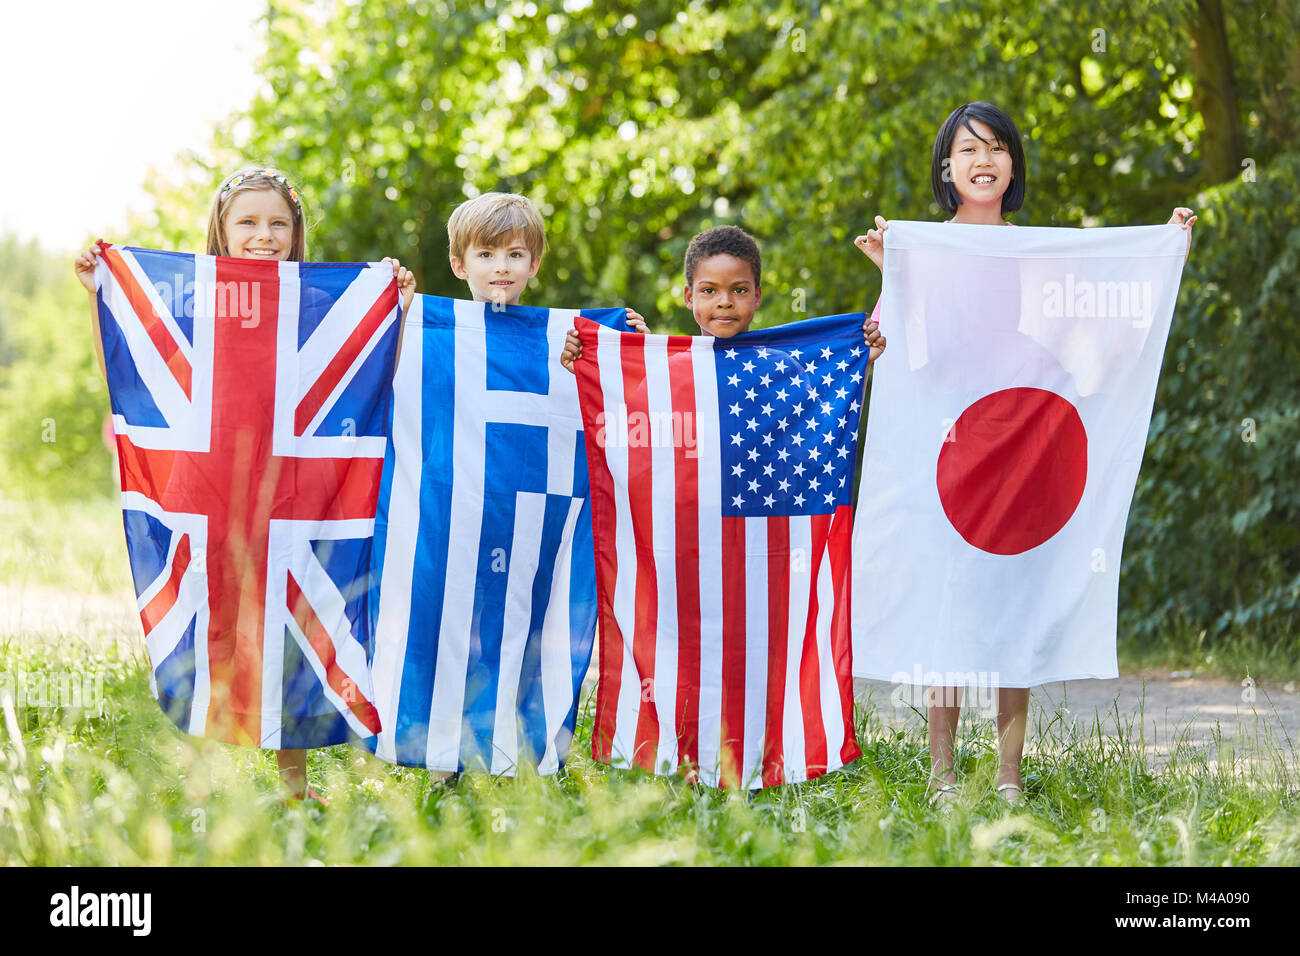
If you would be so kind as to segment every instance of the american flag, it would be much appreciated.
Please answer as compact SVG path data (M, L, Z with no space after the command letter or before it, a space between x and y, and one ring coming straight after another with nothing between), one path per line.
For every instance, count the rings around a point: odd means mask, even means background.
M713 786L755 788L809 780L860 756L853 728L849 619L850 551L856 437L868 357L861 313L805 320L730 338L624 335L579 322L584 353L577 366L591 480L601 644L592 755L601 762L669 774L680 772Z
M166 715L185 731L232 743L275 749L317 747L372 736L380 729L371 694L363 627L370 545L386 439L386 415L397 342L398 291L389 267L278 262L171 253L102 244L96 275L98 309L116 437L128 551L151 665L151 687Z
M574 733L579 692L589 665L595 630L595 581L586 459L574 377L558 363L566 333L579 313L575 310L506 306L419 295L405 320L404 345L394 381L393 438L386 463L377 520L375 566L381 576L374 614L374 687L384 731L365 745L389 762L446 771L477 770L512 776L524 767L548 775L565 763ZM584 310L583 315L625 330L625 309Z

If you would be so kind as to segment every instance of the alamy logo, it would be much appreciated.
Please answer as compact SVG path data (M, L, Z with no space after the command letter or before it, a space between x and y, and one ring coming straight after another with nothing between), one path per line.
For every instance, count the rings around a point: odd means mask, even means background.
M1073 273L1066 273L1065 283L1054 281L1045 283L1043 289L1043 315L1048 318L1117 318L1130 319L1135 328L1149 327L1153 317L1153 293L1151 280L1100 282L1076 278Z
M131 927L134 936L148 936L151 929L151 893L81 893L78 886L73 885L68 893L56 893L51 898L50 924L55 927Z
M620 404L616 413L607 417L603 410L596 415L597 430L596 437L597 447L604 448L683 448L685 458L697 458L699 453L694 414L689 411L628 411L626 404Z

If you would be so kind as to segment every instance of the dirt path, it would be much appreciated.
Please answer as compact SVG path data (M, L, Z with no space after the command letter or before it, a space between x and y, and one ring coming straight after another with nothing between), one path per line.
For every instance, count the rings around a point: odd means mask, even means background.
M1124 735L1142 741L1148 753L1164 764L1172 759L1202 761L1216 767L1227 764L1241 770L1284 761L1293 770L1300 766L1296 753L1300 743L1300 694L1293 683L1282 685L1265 681L1254 687L1221 679L1172 676L1166 672L1141 675L1125 675L1113 680L1083 680L1046 684L1032 690L1030 709L1030 738L1061 735L1067 727L1085 735L1099 723L1103 735ZM898 701L901 692L885 682L857 680L854 687L859 702L873 704L876 717L886 729L922 725L921 715L907 705L911 694ZM976 719L992 719L996 711L990 694L976 700Z
M1295 684L1280 685L1266 681L1253 688L1222 679L1172 677L1168 672L1125 676L1112 680L1086 680L1049 684L1033 689L1030 718L1031 743L1047 734L1060 735L1067 725L1085 734L1098 722L1104 735L1124 734L1142 740L1149 753L1163 762L1175 757L1244 766L1279 754L1293 770L1300 766L1296 751L1300 744L1300 697ZM20 643L51 643L104 651L115 642L130 650L142 645L139 620L131 593L87 595L56 588L0 584L0 640L15 639ZM857 699L870 707L884 729L922 725L920 714L899 697L901 691L884 682L860 680L854 683ZM975 719L992 719L995 712L991 695L975 700ZM594 665L587 680L595 679Z
M115 642L128 647L143 645L140 620L133 594L129 591L110 594L86 594L47 586L0 584L0 639L15 639L19 642L58 643L65 646L84 646L96 650L108 650Z

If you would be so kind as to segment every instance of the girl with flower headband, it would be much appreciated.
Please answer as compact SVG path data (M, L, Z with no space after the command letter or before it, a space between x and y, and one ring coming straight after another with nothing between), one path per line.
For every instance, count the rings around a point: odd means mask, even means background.
M213 198L207 229L206 251L208 255L302 262L306 257L306 230L301 198L284 174L273 168L247 165L224 179ZM296 800L306 797L325 803L306 783L306 751L301 749L283 749L276 752L282 784L291 799ZM107 376L99 323L94 274L99 255L97 246L93 246L75 259L76 274L89 293L94 344L101 371ZM383 262L391 264L399 286L403 315L409 309L415 289L415 277L394 258L385 258Z

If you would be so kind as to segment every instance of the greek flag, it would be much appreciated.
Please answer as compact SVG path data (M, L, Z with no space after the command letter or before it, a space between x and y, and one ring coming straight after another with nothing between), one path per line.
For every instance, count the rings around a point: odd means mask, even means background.
M477 770L513 776L525 764L546 775L563 764L574 732L578 695L589 664L596 620L596 592L587 468L575 377L558 364L566 333L579 315L626 331L625 309L564 310L480 303L417 295L405 320L403 343L394 379L393 430L383 470L375 535L375 586L369 603L375 700L383 730L368 746L385 761L446 771Z

